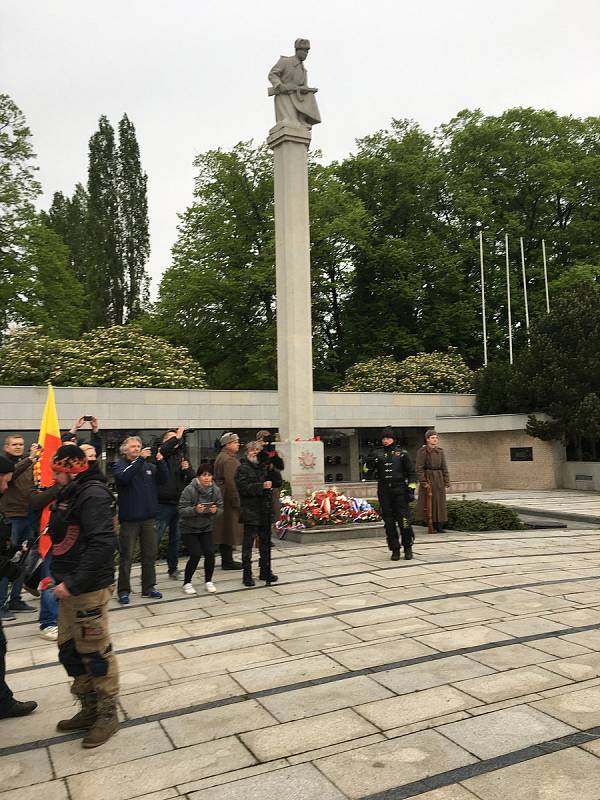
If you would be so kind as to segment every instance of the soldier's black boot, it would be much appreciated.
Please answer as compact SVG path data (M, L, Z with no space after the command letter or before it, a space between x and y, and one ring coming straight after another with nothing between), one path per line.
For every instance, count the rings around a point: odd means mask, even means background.
M391 561L396 561L400 560L400 549L396 549L392 550Z
M405 555L404 556L405 560L412 560L413 558L413 554L412 547L410 546L405 546L404 551Z

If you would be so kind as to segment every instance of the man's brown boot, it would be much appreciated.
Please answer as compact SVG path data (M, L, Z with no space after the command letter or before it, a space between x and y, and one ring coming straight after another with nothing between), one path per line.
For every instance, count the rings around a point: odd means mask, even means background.
M62 720L57 723L57 730L64 732L68 732L92 728L97 719L97 697L95 692L79 695L75 695L82 705L81 710L70 719Z
M117 702L115 697L99 699L97 706L97 717L93 726L87 733L82 742L83 748L93 748L103 744L119 729L119 723L117 711Z

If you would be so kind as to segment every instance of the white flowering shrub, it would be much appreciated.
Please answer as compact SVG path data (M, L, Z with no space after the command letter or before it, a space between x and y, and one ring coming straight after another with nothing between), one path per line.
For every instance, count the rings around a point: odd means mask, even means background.
M50 381L56 386L97 386L127 388L180 388L201 389L207 387L204 370L198 362L194 361L185 347L174 347L160 338L141 334L137 328L126 326L117 326L109 328L99 328L86 333L78 340L56 339L42 334L38 328L32 327L17 330L7 336L0 348L0 385L39 385Z
M366 392L438 393L467 393L472 391L474 373L465 363L462 357L453 347L447 352L420 353L398 362L391 356L384 356L357 363L347 370L344 382L337 387L337 391Z

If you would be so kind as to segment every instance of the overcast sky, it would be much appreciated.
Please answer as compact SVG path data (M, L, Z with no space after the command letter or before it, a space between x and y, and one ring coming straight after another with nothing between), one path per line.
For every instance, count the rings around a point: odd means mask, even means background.
M86 180L87 144L101 114L107 115L115 127L125 111L135 124L148 181L152 253L149 266L155 287L170 261L170 249L176 238L177 217L192 201L195 156L212 148L228 149L241 140L263 141L274 122L273 100L267 97L267 73L280 54L291 55L295 37L309 37L312 47L307 64L310 85L317 86L323 123L313 129L313 146L322 149L325 161L342 158L354 149L354 140L389 125L391 119L409 117L430 130L465 108L479 107L491 115L515 106L533 106L579 116L600 115L600 3L596 0L411 0L308 0L292 4L247 0L0 0L0 91L8 93L25 114L32 132L47 207L55 190L71 193L76 182Z

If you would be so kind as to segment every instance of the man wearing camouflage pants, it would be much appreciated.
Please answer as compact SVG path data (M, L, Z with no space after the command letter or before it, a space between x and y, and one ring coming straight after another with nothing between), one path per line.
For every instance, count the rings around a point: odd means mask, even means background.
M73 718L60 721L57 726L60 731L88 730L81 744L88 749L103 744L117 731L119 725L117 716L118 670L108 631L108 603L114 590L114 556L116 541L113 523L112 495L96 470L88 472L86 454L76 445L65 445L58 449L51 463L57 482L62 487L52 508L49 530L52 540L52 576L56 583L54 594L59 599L58 630L59 659L73 681L71 692L81 703L82 708Z

